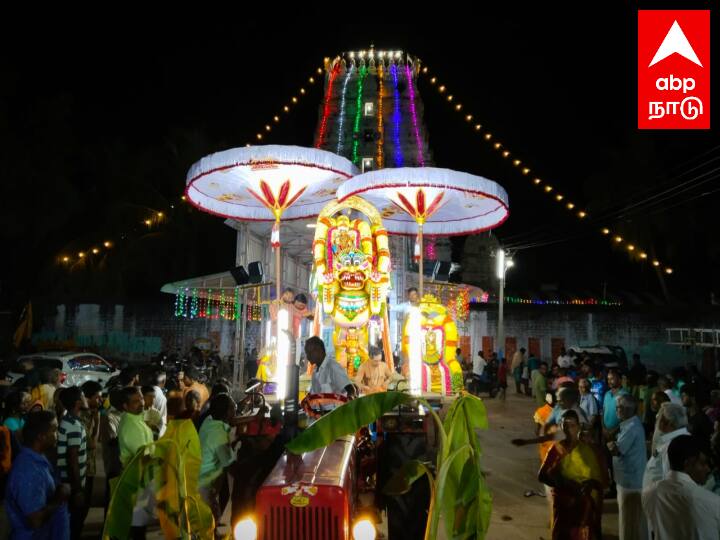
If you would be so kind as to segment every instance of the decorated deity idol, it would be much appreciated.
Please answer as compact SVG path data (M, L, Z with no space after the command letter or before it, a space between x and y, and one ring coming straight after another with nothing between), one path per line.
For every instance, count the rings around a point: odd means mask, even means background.
M333 339L337 361L346 368L350 377L354 376L360 366L368 357L368 334L367 327L370 317L384 312L387 293L389 285L390 258L387 235L377 210L360 198L352 197L342 203L333 202L326 206L319 215L315 233L313 252L318 288L318 300L322 306L323 313L332 317L334 325ZM369 220L348 217L344 210L354 210L366 216Z
M462 369L456 358L456 349L458 345L458 334L456 324L446 307L442 305L436 297L430 294L425 294L421 300L419 306L421 318L422 383L421 388L423 392L432 392L447 395L462 390L463 384ZM408 356L410 337L407 322L403 330L403 352Z

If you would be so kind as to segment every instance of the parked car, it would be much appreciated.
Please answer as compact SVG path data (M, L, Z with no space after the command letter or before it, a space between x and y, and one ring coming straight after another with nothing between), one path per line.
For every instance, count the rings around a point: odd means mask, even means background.
M78 386L87 381L93 380L98 382L104 387L109 379L119 373L113 366L97 354L85 352L64 352L43 352L18 357L8 368L6 377L10 383L14 384L27 374L29 369L36 368L41 370L58 368L61 372L61 386Z
M595 364L603 365L605 369L614 368L624 371L628 369L628 363L626 354L623 348L619 346L601 345L595 345L591 346L573 346L567 349L568 352L572 351L579 356L587 354Z

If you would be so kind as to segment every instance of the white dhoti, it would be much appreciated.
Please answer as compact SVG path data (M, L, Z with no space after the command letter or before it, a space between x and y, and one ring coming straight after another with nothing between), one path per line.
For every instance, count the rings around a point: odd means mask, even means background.
M144 527L150 525L156 520L155 513L156 500L155 497L155 485L151 482L143 491L139 492L133 510L131 526L136 527Z
M646 518L643 511L641 497L642 489L627 489L617 485L618 518L619 540L648 540L649 537Z

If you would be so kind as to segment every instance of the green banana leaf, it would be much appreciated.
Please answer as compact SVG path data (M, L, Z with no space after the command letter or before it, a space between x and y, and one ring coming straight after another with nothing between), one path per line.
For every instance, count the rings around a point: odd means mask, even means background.
M404 463L402 467L391 477L383 488L383 492L388 495L393 496L401 495L407 493L411 488L413 483L424 475L426 475L431 486L433 486L434 478L432 473L425 463L418 460L411 460Z
M198 485L202 453L198 434L191 420L171 420L165 433L155 447L155 455L164 466L158 468L156 500L156 508L161 527L166 538L179 538L188 530L202 538L211 536L214 524L211 510L199 497Z
M492 501L483 477L480 465L481 447L477 433L477 429L487 429L488 425L485 407L481 399L466 393L458 397L447 411L443 424L443 429L447 434L446 443L438 456L436 471L444 471L442 490L436 477L434 484L436 489L432 507L437 519L442 515L447 538L471 538L482 539L487 531ZM385 490L401 491L401 488L408 487L421 476L417 464L408 463L391 479ZM450 460L450 456L459 449L467 449L472 448L472 454L460 455Z
M285 445L291 453L299 454L317 449L328 445L341 436L354 434L361 428L370 424L400 405L415 405L419 403L425 406L434 419L444 445L445 436L440 419L425 400L409 394L400 392L382 392L361 397L347 402L320 418L294 439Z
M201 458L199 438L190 420L170 422L166 433L160 440L140 448L115 482L102 536L103 540L120 540L129 538L133 511L138 493L146 488L151 482L155 482L156 508L162 529L166 538L212 538L215 523L210 509L202 500L198 491L199 470Z
M440 518L441 514L444 517L446 529L449 533L450 537L454 536L455 510L454 504L448 506L447 501L451 499L451 495L457 494L457 487L448 475L455 462L470 458L474 452L472 447L467 444L450 453L444 461L436 476L434 511L431 512L428 527L426 531L426 538L437 538Z
M457 537L461 538L468 534L472 537L483 538L487 529L487 519L482 518L486 512L489 520L491 509L491 498L487 489L480 464L481 448L477 429L488 429L487 414L483 401L471 394L464 394L453 403L444 420L444 426L448 433L447 450L444 454L445 459L456 450L470 445L473 454L464 460L456 459L449 463L442 491L438 489L437 495L439 510L443 515L448 537L452 538Z
M146 454L147 448L142 446L124 469L122 474L119 478L111 480L112 497L107 512L102 536L103 540L122 540L130 537L131 520L138 493L146 487L147 478L145 474L148 463L152 461Z
M433 417L441 443L437 456L436 477L424 462L413 460L405 463L384 488L385 494L398 495L407 492L412 484L424 475L428 477L431 489L431 499L425 536L426 540L437 537L440 520L442 515L448 538L482 540L487 533L492 506L492 498L485 482L480 463L481 449L477 429L488 429L487 411L481 399L464 393L456 399L449 409L443 423L426 401L405 393L387 392L362 397L344 404L321 418L287 445L288 450L294 453L308 452L327 445L344 435L354 434L359 429L376 420L399 405L423 405Z

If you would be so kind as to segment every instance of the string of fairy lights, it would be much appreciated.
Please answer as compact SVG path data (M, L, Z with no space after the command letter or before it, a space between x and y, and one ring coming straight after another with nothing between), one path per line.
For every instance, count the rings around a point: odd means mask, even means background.
M237 320L241 315L242 305L238 288L229 294L225 294L225 289L215 290L211 288L203 289L185 287L177 290L175 296L174 314L176 318L191 319L205 319L214 320L218 319L231 320ZM246 315L248 321L259 321L266 320L269 316L268 305L260 303L260 294L256 293L255 301L248 301Z
M289 100L282 107L282 112L274 115L271 121L265 124L263 130L258 131L255 135L255 143L262 143L267 134L271 133L273 129L273 125L278 125L282 120L283 116L289 114L294 106L298 104L301 98L307 96L307 91L304 86L299 88L298 94L292 95ZM329 102L328 98L321 122L321 138L324 138L324 131L330 111ZM309 76L307 80L310 85L314 85L321 77L323 73L323 67L318 67L313 74ZM324 64L327 65L331 58L327 57L324 60ZM330 73L334 80L337 73ZM247 142L245 146L251 146L252 142Z
M477 122L473 114L467 112L463 106L450 91L436 76L429 76L429 67L425 66L419 72L424 75L428 75L430 83L452 108L455 112L462 115L466 123L471 126L472 130L504 158L510 161L513 166L525 177L531 178L531 183L563 207L580 221L588 219L588 212L572 201L567 199L564 194L558 192L552 184L533 174L531 169L520 159L512 154L510 150L501 142L497 140L489 130L483 129L483 125ZM669 275L673 273L673 269L654 258L650 258L647 251L639 246L628 241L619 234L614 233L609 227L603 227L598 230L602 235L610 237L614 245L621 246L636 260L640 262L650 261L651 265Z
M384 77L384 70L382 64L378 68L378 87L377 110L377 125L378 139L376 145L377 149L376 153L377 157L378 168L380 169L384 168L384 128L383 124L384 120L383 115L384 83L383 81Z
M363 90L366 77L367 77L368 71L367 67L363 65L360 69L357 88L357 98L356 111L353 129L353 140L352 163L357 164L359 160L358 152L359 142L360 123L362 116L362 110Z
M580 298L565 300L554 299L548 300L518 297L514 296L505 296L505 302L509 304L547 305L581 305L604 306L615 307L622 306L622 302L594 299L596 298Z
M67 266L90 259L94 256L106 254L118 244L118 239L108 238L104 241L91 244L85 248L70 252L66 250L58 255L57 259L60 264ZM277 125L281 122L282 114L289 114L294 106L299 103L300 98L307 95L307 90L300 86L298 94L291 96L288 102L282 106L282 113L274 115L271 122L266 123L263 130L257 132L254 139L258 142L262 142L266 134L270 133L273 128L273 124ZM153 211L140 223L149 229L156 228L167 219L167 215L161 211ZM317 81L316 76L323 75L323 67L318 67L312 75L308 77L308 83L312 85ZM322 126L326 124L329 113L329 107L325 108ZM186 195L180 196L180 202L186 202ZM325 63L329 62L330 58L325 58ZM251 146L250 141L245 146ZM170 205L173 210L174 205Z
M91 244L86 248L75 251L64 250L57 256L58 262L65 266L71 266L76 263L92 259L93 257L106 254L111 250L116 247L119 241L124 239L125 235L121 235L118 239L107 238L101 242L96 242ZM153 211L140 223L150 230L159 226L167 220L168 216L163 211ZM180 197L180 202L185 202L186 198L184 195ZM171 204L169 208L174 209L174 204Z
M514 156L504 144L496 139L490 131L483 129L483 125L476 121L474 115L465 111L463 105L436 76L431 76L428 81L457 113L462 114L465 121L485 141L505 159L513 158L510 162L522 175L531 178L531 183L549 196L580 220L587 220L588 213L556 190L551 184L532 174L532 170L520 159ZM609 237L614 245L621 246L641 262L649 261L652 265L668 274L673 274L673 269L656 259L651 260L646 250L630 242L607 227L603 227L598 231L603 235ZM75 263L111 250L118 243L110 238L100 243L92 244L85 249L59 255L59 261L66 265ZM273 115L272 121L265 124L264 129L255 133L255 141L261 143L273 129L273 125L278 125L282 120L283 115L289 114L302 97L307 96L307 89L300 87L297 94L293 95L282 107L282 113ZM167 217L160 210L147 217L142 224L149 228L157 227ZM323 67L317 67L313 75L309 76L307 82L313 86L323 75ZM321 141L323 136L323 128L330 113L328 99L323 111L320 133ZM358 81L358 104L362 99L362 87L366 74L361 71ZM397 81L397 68L394 64L390 69L392 78ZM350 80L350 70L343 81L344 89ZM419 72L428 76L429 68L425 65ZM345 92L343 90L341 108L344 109ZM323 61L327 67L330 59L326 57ZM395 94L395 109L397 109L398 96ZM397 125L395 125L394 137L397 137ZM355 125L353 131L359 130L359 125ZM338 147L342 145L344 141L338 140ZM180 199L184 202L187 198L183 195ZM397 83L393 86L397 95ZM354 157L358 150L353 148ZM359 113L361 109L360 103L357 108ZM245 146L252 146L249 141ZM417 121L414 117L414 128ZM335 72L330 76L339 74ZM345 118L341 113L340 118Z

